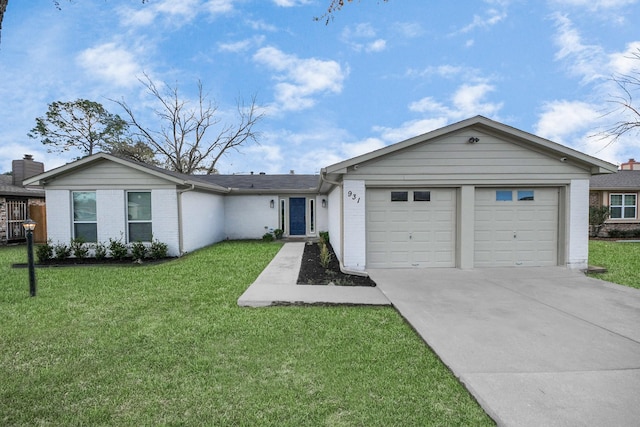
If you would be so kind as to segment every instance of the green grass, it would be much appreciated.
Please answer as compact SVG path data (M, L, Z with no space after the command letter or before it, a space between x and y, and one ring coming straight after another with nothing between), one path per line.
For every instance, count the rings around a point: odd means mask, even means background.
M196 252L178 260L153 266L48 268L38 269L38 297L29 298L27 269L12 269L9 264L26 261L25 247L0 248L0 425L182 425L285 426L318 425L328 426L489 425L494 424L460 383L391 307L275 307L259 309L238 308L236 300L278 251L279 243L225 242Z
M591 276L604 280L640 289L640 243L630 242L600 241L595 240L591 240L589 246L589 264L608 268L607 273L601 274L591 274Z

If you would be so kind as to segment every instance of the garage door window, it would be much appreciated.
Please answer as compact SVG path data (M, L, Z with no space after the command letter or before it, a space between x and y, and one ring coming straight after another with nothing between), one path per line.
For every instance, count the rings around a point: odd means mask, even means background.
M406 191L392 191L391 194L391 201L394 202L407 202L408 200L408 192Z
M636 194L610 194L610 217L613 219L636 219Z
M413 201L420 202L426 201L430 201L432 199L430 198L431 194L430 191L414 191L413 194Z
M496 193L496 201L512 201L513 199L513 192L511 191L501 190L497 190Z
M516 193L518 193L518 201L533 201L534 199L534 191L532 190L520 190Z

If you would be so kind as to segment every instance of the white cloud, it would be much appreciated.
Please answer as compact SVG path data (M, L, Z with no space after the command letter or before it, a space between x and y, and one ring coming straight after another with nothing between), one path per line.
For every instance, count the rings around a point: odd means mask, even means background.
M393 30L399 33L402 37L407 38L415 38L420 36L424 34L424 30L420 23L402 22L397 22L392 25Z
M132 87L138 83L136 76L140 74L142 69L137 62L134 54L123 47L119 46L114 42L106 43L84 50L77 56L76 60L90 75L97 76L105 80L118 86L127 87Z
M588 45L583 43L580 33L574 26L570 19L565 15L556 13L554 16L557 30L554 41L559 49L555 56L556 60L564 60L568 63L569 71L573 74L582 77L583 84L603 77L601 71L603 67L602 63L604 55L601 47L597 45Z
M272 0L275 5L282 7L291 7L310 4L312 3L312 0Z
M143 7L136 9L129 7L123 7L118 12L122 23L127 26L137 27L155 25L157 19L163 19L166 24L175 27L179 27L184 24L192 21L201 13L206 13L214 17L220 15L227 14L234 11L234 2L238 0L207 0L203 2L200 0L157 0L159 1L150 2Z
M260 46L264 42L265 38L264 36L256 36L251 38L237 41L235 42L222 43L218 43L218 50L224 52L235 52L233 53L245 52L255 46Z
M608 67L614 75L629 75L634 73L634 70L639 70L635 72L640 72L640 41L635 41L628 44L625 51L621 52L617 52L609 55L609 62Z
M508 16L506 10L506 4L499 4L504 8L500 9L491 7L485 11L484 15L474 15L472 22L456 32L456 34L463 34L468 33L478 28L483 29L487 29L503 21Z
M383 51L386 47L386 41L382 39L379 39L366 45L368 46L364 49L368 52L378 52Z
M275 78L278 82L275 86L275 96L277 103L277 109L283 111L292 111L305 109L314 106L316 102L314 96L326 93L341 93L343 82L348 72L342 69L341 65L335 61L312 58L299 58L295 55L287 54L274 47L265 47L258 50L254 56L254 61L276 72Z
M455 109L452 115L458 118L467 118L478 114L490 117L495 116L502 107L503 103L493 103L484 101L485 96L490 92L494 91L495 87L486 83L481 83L473 85L463 84L454 94L452 100Z
M566 6L579 8L588 10L593 12L594 11L606 9L613 9L636 3L638 0L551 0L551 3L556 6Z
M396 143L428 132L445 126L450 121L445 117L437 117L435 118L428 118L408 121L403 123L398 128L392 128L377 126L372 129L380 134L382 139L388 143Z
M593 124L602 114L598 112L596 106L579 101L555 100L557 101L547 102L543 107L543 111L535 127L535 133L540 136L559 143L566 143L566 138L576 133L581 133L593 128Z
M344 28L341 34L341 40L350 46L355 51L364 51L369 53L374 52L379 52L386 49L386 40L379 38L376 39L377 33L373 26L369 23L360 23L353 26L348 26ZM376 40L369 41L374 38Z

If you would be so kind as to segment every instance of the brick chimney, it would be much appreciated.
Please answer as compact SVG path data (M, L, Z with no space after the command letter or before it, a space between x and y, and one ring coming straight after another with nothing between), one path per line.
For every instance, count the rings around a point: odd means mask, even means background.
M23 186L22 181L33 176L40 174L44 172L44 164L41 162L37 162L33 160L33 156L30 154L25 154L23 160L12 160L12 167L13 185L18 186Z

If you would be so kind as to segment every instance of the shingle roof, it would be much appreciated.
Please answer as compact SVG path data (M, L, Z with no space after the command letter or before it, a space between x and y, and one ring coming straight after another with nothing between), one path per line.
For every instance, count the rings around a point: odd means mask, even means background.
M590 189L640 189L640 170L619 170L617 173L598 175L593 175L590 180Z
M13 177L8 175L0 175L0 196L32 197L37 198L45 198L45 190L38 188L25 188L27 187L13 185Z
M320 175L304 175L288 174L266 175L256 174L254 175L193 175L193 178L198 179L227 188L245 190L277 190L281 191L292 190L314 190L318 188Z

